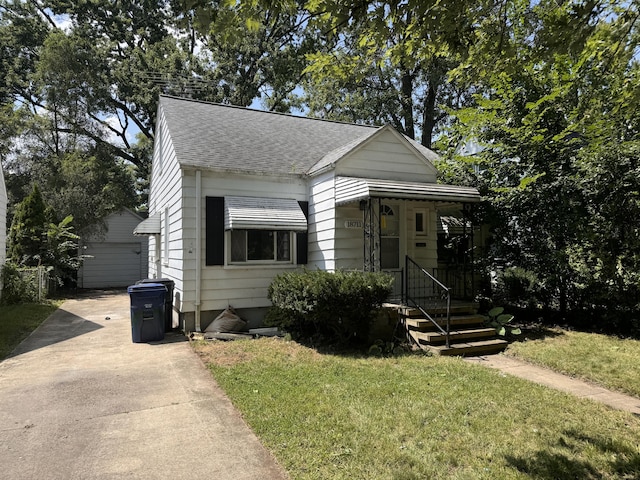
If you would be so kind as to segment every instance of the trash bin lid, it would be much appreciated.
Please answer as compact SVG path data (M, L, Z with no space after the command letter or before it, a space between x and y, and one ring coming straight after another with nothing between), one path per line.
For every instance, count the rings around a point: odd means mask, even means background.
M130 294L134 292L149 291L155 291L160 290L166 293L167 289L166 286L162 284L156 283L146 283L142 284L139 284L128 286L127 291Z

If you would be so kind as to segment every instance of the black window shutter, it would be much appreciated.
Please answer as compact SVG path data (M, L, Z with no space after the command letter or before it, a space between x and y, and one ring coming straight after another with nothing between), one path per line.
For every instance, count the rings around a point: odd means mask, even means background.
M308 232L297 232L296 237L296 264L302 265L308 263ZM304 201L298 201L299 205L304 214L307 219L308 224L308 202Z
M224 228L224 197L206 197L206 265L224 265L224 239L225 235Z

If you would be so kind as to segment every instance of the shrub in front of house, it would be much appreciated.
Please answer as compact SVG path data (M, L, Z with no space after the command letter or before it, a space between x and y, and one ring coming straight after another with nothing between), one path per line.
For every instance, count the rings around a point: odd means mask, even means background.
M393 277L384 273L345 271L332 272L304 270L284 273L276 276L269 288L269 298L273 305L268 312L265 323L270 326L276 326L292 335L296 340L309 341L319 344L341 347L366 345L376 312L392 291Z

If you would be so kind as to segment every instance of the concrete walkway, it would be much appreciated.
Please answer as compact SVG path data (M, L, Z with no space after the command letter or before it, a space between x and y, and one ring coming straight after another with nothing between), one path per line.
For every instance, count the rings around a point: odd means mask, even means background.
M91 297L68 301L19 346L12 356L0 363L0 479L218 479L285 479L286 475L248 427L181 335L168 333L163 343L131 343L128 294L97 293Z
M585 398L597 401L617 409L630 412L636 415L640 415L640 399L620 393L611 391L571 377L554 372L548 369L536 366L512 357L501 354L492 356L470 357L466 358L467 361L488 367L497 369L505 373L525 379L552 388L566 392L581 398Z

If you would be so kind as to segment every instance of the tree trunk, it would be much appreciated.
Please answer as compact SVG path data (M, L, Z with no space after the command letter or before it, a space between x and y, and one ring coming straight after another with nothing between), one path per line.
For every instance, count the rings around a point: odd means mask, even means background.
M402 116L404 120L404 133L412 139L415 139L415 129L413 117L413 84L414 76L412 72L401 66L402 71L401 82L401 96L400 100L402 108Z
M437 89L434 85L434 81L430 79L428 86L424 102L423 117L423 127L421 143L427 148L431 148L433 136L433 132L436 122L436 113L435 109Z

